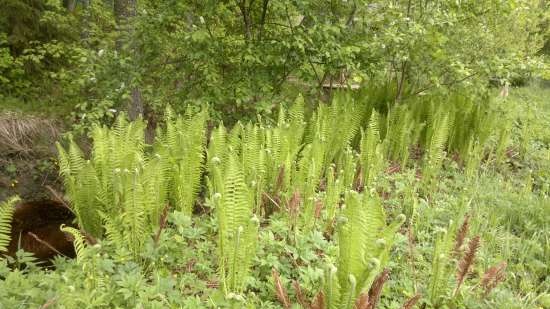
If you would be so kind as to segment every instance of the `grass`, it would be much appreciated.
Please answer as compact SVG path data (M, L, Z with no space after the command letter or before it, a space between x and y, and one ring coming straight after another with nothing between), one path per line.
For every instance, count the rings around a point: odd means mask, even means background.
M3 112L0 116L0 149L5 153L19 153L26 154L36 150L36 140L41 139L50 140L55 140L59 138L60 134L57 124L53 120L26 115L26 116L12 112Z
M29 115L49 118L66 121L67 115L70 115L74 106L66 102L58 102L45 98L41 100L22 100L18 98L2 96L0 94L0 109L4 112L12 112L24 115Z

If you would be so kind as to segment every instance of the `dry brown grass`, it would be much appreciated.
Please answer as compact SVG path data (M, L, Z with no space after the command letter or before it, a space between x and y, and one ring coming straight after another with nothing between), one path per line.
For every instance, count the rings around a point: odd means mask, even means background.
M462 247L464 243L464 241L468 233L469 229L469 224L470 216L466 215L464 219L463 223L457 233L455 240L454 252L455 256L459 257L462 253Z
M289 309L291 306L288 294L285 287L283 285L281 281L280 276L276 269L274 267L272 270L272 275L274 282L275 286L275 290L277 298L282 305L284 309Z
M412 309L420 299L421 298L421 294L417 293L406 301L401 308L402 309Z
M27 155L36 151L36 141L43 140L51 141L51 145L58 139L60 132L57 123L51 119L47 119L34 116L22 115L10 112L5 113L0 113L0 150L4 153L11 153Z
M457 280L457 284L455 290L453 294L456 296L462 284L469 273L475 261L475 257L478 250L480 246L480 236L478 235L469 241L467 250L462 258L458 263L457 268L457 272L456 276Z
M484 296L487 296L499 283L504 281L506 277L506 272L507 263L504 261L488 269L484 274L481 280L481 286L484 291Z

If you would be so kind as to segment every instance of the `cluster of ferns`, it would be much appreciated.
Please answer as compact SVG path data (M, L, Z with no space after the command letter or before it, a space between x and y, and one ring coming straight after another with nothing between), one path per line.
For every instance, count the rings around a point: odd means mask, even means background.
M376 190L377 179L389 170L412 166L418 169L427 192L439 173L445 158L452 154L459 158L466 173L474 173L487 150L486 145L495 134L494 114L487 111L487 106L460 96L451 96L445 105L429 97L420 97L414 101L395 105L380 105L375 96L356 98L350 93L335 94L331 103L310 108L300 96L289 109L281 107L277 120L271 123L261 122L237 123L230 129L220 123L209 132L206 125L210 120L207 110L177 116L168 108L163 125L157 129L155 142L148 144L144 140L145 123L141 120L129 122L122 113L112 127L96 126L91 133L93 144L88 157L71 138L65 147L58 143L60 173L63 177L67 197L76 216L80 229L64 228L74 235L78 258L83 259L84 235L112 240L128 258L138 259L145 243L162 227L167 209L180 211L191 217L197 204L207 204L213 208L218 225L219 275L221 286L226 295L243 293L247 276L254 257L260 224L276 210L288 215L289 231L318 229L335 234L339 248L337 263L327 268L324 291L327 308L351 308L359 296L369 289L376 277L386 265L395 235L406 216L400 215L389 223ZM4 235L9 227L10 206L7 202L0 209L0 251L5 244ZM413 208L407 215L411 221L415 215Z

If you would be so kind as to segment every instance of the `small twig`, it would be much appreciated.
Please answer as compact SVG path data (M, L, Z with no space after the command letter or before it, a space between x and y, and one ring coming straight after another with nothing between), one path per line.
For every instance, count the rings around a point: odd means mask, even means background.
M47 242L41 239L35 234L31 232L27 232L27 234L34 238L37 241L41 244L47 247L51 250L58 254L66 257L68 258L70 258L59 251L57 249Z
M49 185L46 185L45 188L51 193L55 200L62 204L62 206L63 206L69 210L74 214L74 212L73 210L61 195L61 194L54 189Z
M278 202L274 200L270 195L265 192L261 193L267 198L279 209L281 208L279 204L280 203L276 203Z

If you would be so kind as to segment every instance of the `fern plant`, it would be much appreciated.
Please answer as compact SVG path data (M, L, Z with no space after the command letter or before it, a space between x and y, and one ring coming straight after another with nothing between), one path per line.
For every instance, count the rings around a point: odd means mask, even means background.
M468 150L465 161L464 166L464 173L468 178L472 178L476 176L478 172L483 156L484 152L484 145L475 140L475 136L472 136L468 144Z
M315 211L314 201L316 192L329 166L337 161L339 157L345 154L359 128L363 113L359 111L359 105L354 102L349 95L337 94L330 105L323 105L319 107L311 118L309 122L304 140L305 144L292 176L292 185L303 197L303 203L300 222L305 229L311 229L315 221L314 215Z
M76 254L76 260L79 264L84 262L85 256L84 257L85 243L86 243L85 238L80 231L72 227L67 226L65 225L61 225L60 227L61 231L68 233L72 238Z
M367 188L370 188L378 174L384 169L385 159L383 150L383 146L380 140L380 135L378 123L379 123L379 114L375 111L372 112L366 133L365 131L361 131L360 158L361 166L364 179L364 183Z
M291 180L292 172L297 169L297 163L301 148L302 148L303 136L305 128L304 113L304 99L299 95L288 113L282 105L280 109L278 121L276 126L265 132L266 167L267 191L271 192L275 195L279 195L287 191L291 190Z
M111 241L121 247L130 251L134 258L138 257L141 249L146 239L146 236L151 234L152 230L151 223L148 219L147 214L147 206L158 207L155 205L150 205L146 204L146 199L141 199L146 196L143 183L142 170L135 170L133 171L123 171L120 173L121 185L117 195L119 201L120 213L116 216L112 216L106 212L102 215L104 222L106 235Z
M340 204L341 200L341 196L345 189L344 183L335 170L335 166L331 166L327 172L326 183L326 189L324 193L323 199L323 203L326 210L325 214L326 230L330 230L336 217L336 214Z
M99 267L101 256L95 251L93 250L99 247L92 247L87 245L86 239L80 230L63 225L61 225L60 229L72 238L72 239L76 254L76 263L80 266L85 279L83 281L84 289L91 290L106 289L105 278L109 276Z
M347 147L344 151L340 153L336 160L336 166L339 170L340 176L343 182L343 186L347 189L353 189L356 181L357 181L360 155L350 147Z
M227 142L227 130L221 123L211 134L211 135L207 152L207 166L208 174L207 183L210 196L211 198L214 193L222 191L223 186L223 176L229 153L234 149L228 149Z
M195 200L199 192L203 167L206 139L205 129L207 116L206 110L191 116L181 117L182 116L175 117L170 109L167 109L165 118L166 128L164 131L159 131L157 142L157 153L161 156L162 160L159 167L169 170L170 195L175 208L189 215L192 213Z
M445 155L445 151L448 138L449 131L453 124L449 113L442 109L441 111L435 114L432 118L427 130L427 145L425 151L424 163L422 171L423 171L423 177L427 185L433 184L434 179L440 171L442 162Z
M302 156L292 177L292 186L302 197L302 206L300 212L300 222L304 229L311 229L315 221L314 218L314 202L315 194L321 181L324 170L323 157L325 153L326 145L324 145L319 142L314 142L314 144L307 145L303 150L301 154Z
M344 192L352 189L356 186L361 183L358 173L358 154L350 148L347 148L345 152L341 153L336 163L331 164L328 169L324 178L324 192L320 192L321 199L323 208L327 211L324 212L325 229L330 232L333 228L340 206ZM319 210L316 205L316 215Z
M375 278L387 264L389 259L389 252L395 239L395 234L405 219L403 215L399 216L397 221L386 226L386 216L380 203L373 197L350 190L346 195L345 202L345 208L343 212L344 222L338 230L338 244L339 248L338 267L336 271L332 270L327 271L325 282L325 295L331 295L328 308L353 308L359 295L368 291Z
M255 206L260 206L263 192L264 193L268 185L267 172L268 167L266 166L268 149L265 141L268 130L262 126L250 124L244 125L238 122L228 136L225 129L222 124L213 132L208 153L209 187L210 192L220 192L227 169L227 165L230 160L227 147L243 168L244 178L245 182L250 189L250 193L254 200L253 202Z
M451 126L448 141L448 148L449 152L458 154L461 158L466 159L471 150L470 145L471 139L477 144L485 146L490 136L496 130L496 113L491 110L492 105L488 98L477 98L474 100L463 95L456 94L449 97L448 111L452 114L453 122L460 125ZM503 124L502 128L507 128L507 122L500 122Z
M511 126L511 122L506 122L497 129L497 140L495 150L495 159L498 164L503 162L505 157L507 146L508 148L511 138L512 129Z
M442 295L446 295L449 291L449 282L450 268L448 267L450 258L449 254L452 247L452 234L447 231L441 231L437 238L434 246L432 262L432 274L428 286L429 299L432 304L437 305L441 300Z
M209 176L207 182L210 197L222 187L229 160L228 154L232 153L242 166L246 183L249 187L254 200L255 207L259 210L267 197L272 201L279 200L289 195L289 191L293 191L295 187L303 188L301 180L306 177L309 167L302 151L302 136L305 127L304 116L304 105L302 97L298 97L296 101L289 111L281 107L277 124L273 127L250 123L246 124L238 123L228 132L222 123L212 132L207 153L207 167ZM299 161L303 162L304 169L298 169ZM322 169L318 168L319 173L317 178L320 179Z
M351 95L342 92L336 94L330 105L320 105L315 112L309 123L308 131L306 135L306 142L313 144L318 143L323 145L323 160L320 164L326 167L335 160L338 154L344 151L349 146L351 146L352 141L359 131L365 113L363 104L354 100Z
M107 189L101 187L100 181L92 162L84 159L82 152L75 142L70 138L67 152L59 143L56 144L59 155L59 163L60 173L62 177L67 195L74 213L81 228L96 237L101 236L102 232L102 224L100 214L104 209L108 193ZM104 179L108 177L105 174Z
M244 170L246 183L252 190L252 195L256 206L260 206L262 195L265 190L267 180L266 175L267 171L266 160L267 151L265 141L264 143L266 129L262 126L249 123L245 126L242 126L241 131L240 159Z
M231 293L241 293L245 286L245 282L252 260L255 256L256 242L259 224L259 220L253 215L254 203L253 197L247 188L243 167L234 155L230 155L226 166L227 170L224 176L223 185L218 192L214 193L214 201L216 208L216 213L218 224L218 245L219 255L218 255L220 275L223 290L226 294Z
M385 152L388 159L398 163L402 166L406 165L408 161L410 153L409 152L409 146L415 143L414 137L415 127L418 129L418 124L413 116L413 112L410 111L407 105L399 105L389 111L388 115L386 115L385 132L384 138L385 142Z
M161 155L148 156L144 151L144 123L140 120L128 122L122 114L117 119L113 128L95 127L92 133L93 145L90 159L86 160L82 152L72 139L66 151L58 142L60 170L63 177L68 196L80 227L95 237L106 235L120 247L130 252L134 257L138 256L145 241L158 224L160 215L167 201L167 189L170 179L169 166Z
M15 196L5 201L0 204L0 253L7 252L9 244L11 240L11 224L13 216L15 209L15 205L20 201L19 197Z

